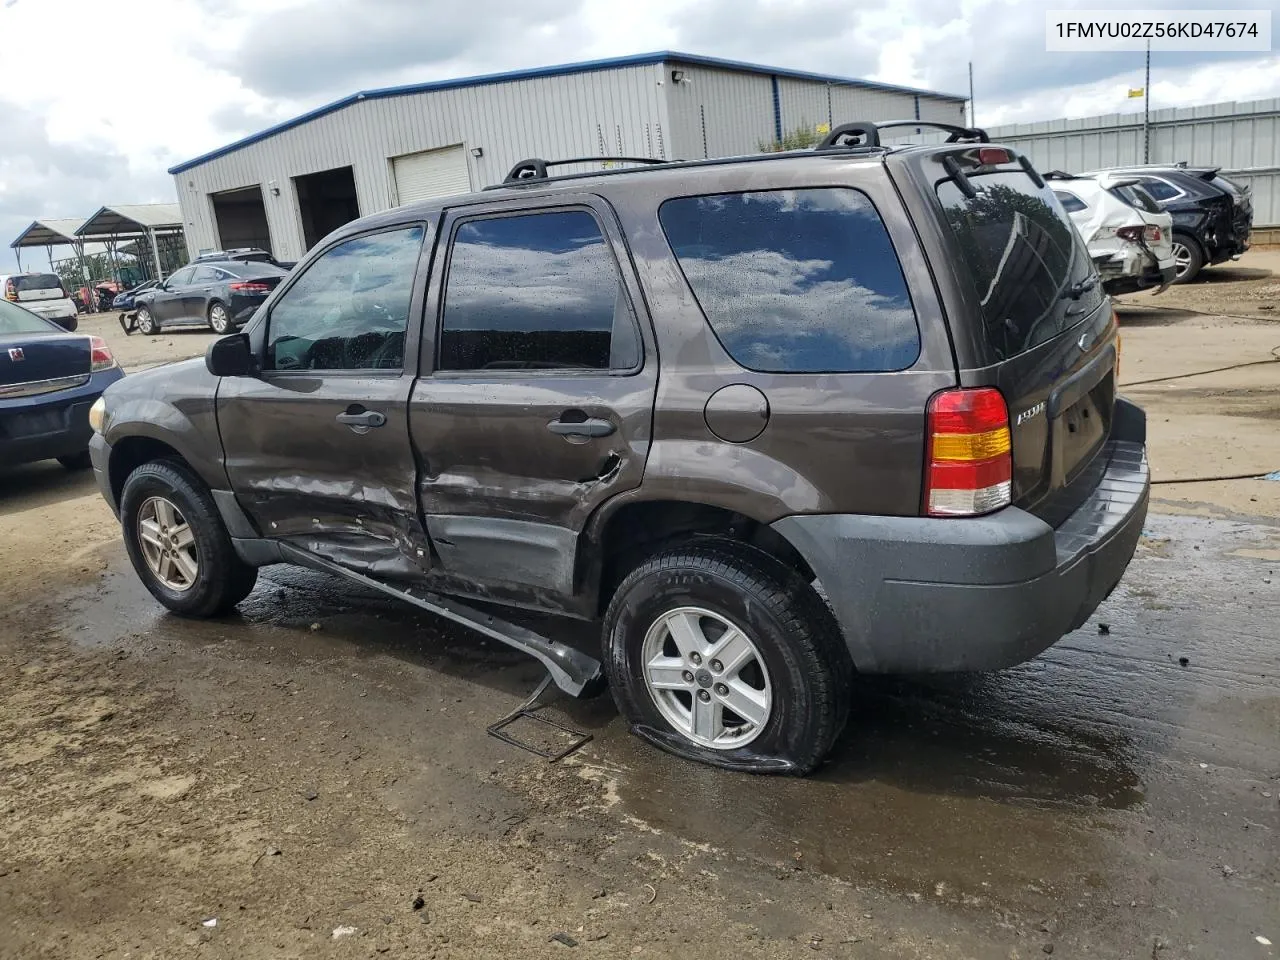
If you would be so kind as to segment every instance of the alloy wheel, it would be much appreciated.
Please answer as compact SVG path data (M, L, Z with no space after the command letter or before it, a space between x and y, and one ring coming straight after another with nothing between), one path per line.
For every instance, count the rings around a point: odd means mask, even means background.
M193 531L176 505L162 497L151 497L143 503L138 513L137 532L145 561L152 574L167 588L176 592L184 592L195 584L199 571L199 559Z
M772 712L772 686L760 651L744 631L722 616L705 608L689 606L667 611L654 622L645 635L641 654L645 683L654 702L665 719L686 738L698 745L719 750L735 749L751 742L762 732Z

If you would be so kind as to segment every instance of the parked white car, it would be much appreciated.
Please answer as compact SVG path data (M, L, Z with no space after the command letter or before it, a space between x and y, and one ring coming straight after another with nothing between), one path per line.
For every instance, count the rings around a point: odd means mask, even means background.
M1160 293L1175 279L1176 267L1173 244L1172 219L1140 185L1135 177L1104 173L1076 176L1054 173L1047 176L1056 195L1084 240L1108 294L1119 294L1154 288Z
M54 273L23 273L22 274L0 275L0 296L25 308L41 317L54 322L68 331L75 331L77 326L77 307L64 288L61 279Z

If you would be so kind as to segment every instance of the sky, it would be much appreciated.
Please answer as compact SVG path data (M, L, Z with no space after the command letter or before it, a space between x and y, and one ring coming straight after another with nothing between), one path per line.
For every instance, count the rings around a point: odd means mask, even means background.
M86 217L107 203L173 202L175 194L168 167L357 90L667 49L966 94L968 61L974 61L976 119L982 126L1142 109L1124 94L1144 81L1141 53L1045 53L1045 10L1107 7L1096 0L650 0L638 4L604 0L159 0L0 0L0 273L15 265L9 243L36 217ZM1280 59L1271 54L1164 53L1153 56L1152 108L1280 96ZM1134 9L1213 7L1205 0L1126 0ZM1280 0L1231 0L1231 6L1267 9L1280 9ZM42 251L24 259L43 266Z

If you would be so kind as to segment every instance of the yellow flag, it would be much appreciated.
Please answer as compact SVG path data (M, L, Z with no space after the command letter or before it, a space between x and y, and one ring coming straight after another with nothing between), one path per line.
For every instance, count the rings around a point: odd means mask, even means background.
M1144 96L1145 92L1145 88L1130 88L1127 93L1128 98L1140 98Z

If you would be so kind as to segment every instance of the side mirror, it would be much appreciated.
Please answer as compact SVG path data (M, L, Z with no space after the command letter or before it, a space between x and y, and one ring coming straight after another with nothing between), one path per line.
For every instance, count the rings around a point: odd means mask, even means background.
M257 366L248 335L244 333L235 333L220 338L212 342L206 350L205 361L207 370L214 376L223 377L238 377L255 375Z

